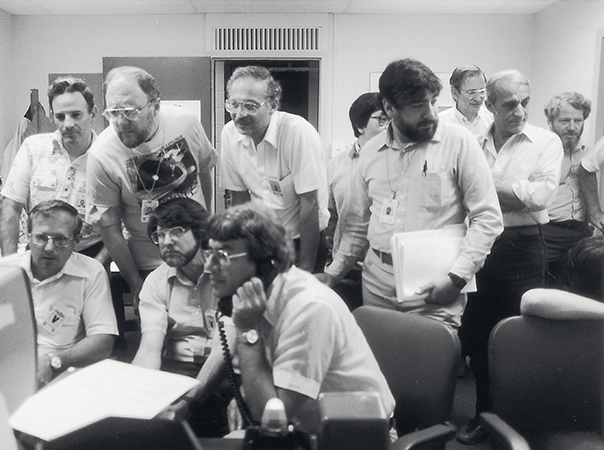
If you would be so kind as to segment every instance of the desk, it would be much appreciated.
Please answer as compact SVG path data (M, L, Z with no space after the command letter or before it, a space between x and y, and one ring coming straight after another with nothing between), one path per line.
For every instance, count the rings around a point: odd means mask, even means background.
M243 440L241 439L210 438L200 438L199 441L202 450L241 450L243 446Z

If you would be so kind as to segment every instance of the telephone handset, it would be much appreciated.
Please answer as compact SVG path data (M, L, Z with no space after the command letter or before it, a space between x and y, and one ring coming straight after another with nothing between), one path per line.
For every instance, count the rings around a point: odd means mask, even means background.
M270 259L267 259L257 264L256 275L262 282L265 292L269 286L278 274L278 270L274 266ZM231 317L232 313L232 297L230 296L219 299L218 304L218 311L223 315Z
M218 302L217 323L224 359L227 369L228 377L233 388L234 395L237 406L246 426L253 425L258 425L251 415L248 408L243 399L239 387L239 383L232 364L232 359L228 345L223 323L220 319L223 315L231 317L232 313L232 296L222 297ZM271 259L267 259L257 264L256 275L262 281L265 291L278 274L278 270L274 266Z

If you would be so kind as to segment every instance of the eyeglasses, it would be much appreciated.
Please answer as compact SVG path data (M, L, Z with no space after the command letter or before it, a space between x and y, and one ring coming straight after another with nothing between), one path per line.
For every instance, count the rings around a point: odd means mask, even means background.
M486 92L486 89L485 88L481 89L472 89L464 92L469 97L481 96L481 97L485 96Z
M151 234L151 240L157 245L165 240L166 235L169 235L172 241L177 241L189 230L179 226L166 230L160 230L156 231Z
M377 120L380 127L384 127L389 124L390 120L391 119L387 116L382 114L381 115L375 116L370 116L370 119L375 119Z
M138 120L143 109L144 109L156 99L148 101L143 107L139 108L129 107L131 108L119 108L105 109L102 114L107 120L112 122L118 120L120 114L125 118L130 121L134 121Z
M240 258L247 255L249 253L244 252L233 254L229 254L225 251L220 249L213 249L209 250L205 250L204 255L206 262L206 267L212 263L217 264L220 268L224 268L230 265L232 259Z
M29 242L37 246L45 246L50 239L54 246L58 248L66 248L73 242L74 238L70 238L65 236L57 235L59 236L51 236L40 233L29 234Z
M260 103L258 103L251 101L246 101L240 102L228 99L225 102L225 108L230 114L234 114L240 109L244 111L248 115L256 115L260 107L264 105L270 99L267 99Z

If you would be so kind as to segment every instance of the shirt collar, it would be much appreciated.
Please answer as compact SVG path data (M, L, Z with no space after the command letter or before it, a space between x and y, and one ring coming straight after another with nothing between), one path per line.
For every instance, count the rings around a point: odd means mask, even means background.
M513 139L518 139L525 138L532 142L534 142L538 137L538 130L534 127L533 127L526 123L522 131L519 133L513 135L505 142L508 142ZM485 133L478 137L479 144L484 148L484 145L488 142L494 142L493 133L495 125L494 122Z
M192 283L183 273L179 268L168 266L167 277L168 283L173 286L175 280L178 280L181 284L191 286L195 286L196 284ZM209 276L204 271L197 282L197 286L203 278Z
M27 250L27 257L24 258L22 267L25 269L32 284L36 284L47 283L60 278L65 275L82 278L86 278L89 275L83 265L78 263L77 259L79 258L74 251L63 267L58 273L42 281L35 279L31 267L31 251Z
M264 137L261 142L267 142L277 149L278 135L278 129L279 115L280 111L275 110L272 115ZM250 136L239 133L238 141L243 144L247 146L253 146L253 142Z
M58 153L65 153L67 152L64 148L62 144L62 137L59 130L55 130L52 134L52 144L53 148L52 152L53 154ZM92 134L91 147L98 135L96 134L93 129ZM85 152L84 155L85 155L89 152Z
M348 155L350 159L355 159L359 157L360 153L360 147L358 139L352 143L351 148Z

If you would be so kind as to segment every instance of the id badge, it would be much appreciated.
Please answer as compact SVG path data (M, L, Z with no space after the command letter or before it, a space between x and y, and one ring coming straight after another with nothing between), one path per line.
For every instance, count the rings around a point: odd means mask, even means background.
M207 326L209 336L212 336L216 323L216 311L212 309L205 312L206 328Z
M151 213L158 207L159 203L157 200L144 199L143 201L142 199L141 210L141 222L145 223L149 222Z
M43 328L53 335L63 326L66 320L67 316L67 308L61 304L54 307L44 319L42 325Z
M388 199L383 202L380 217L380 223L392 224L394 223L394 219L396 212L398 201L393 199Z
M283 192L279 181L270 179L268 181L269 183L272 195L279 197L283 197Z

